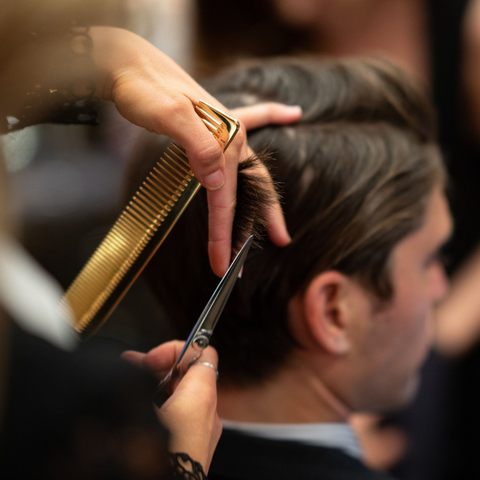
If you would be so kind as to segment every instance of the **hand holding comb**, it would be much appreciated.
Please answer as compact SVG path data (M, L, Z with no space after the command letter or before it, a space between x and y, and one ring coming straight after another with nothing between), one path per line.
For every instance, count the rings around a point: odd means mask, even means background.
M74 319L74 327L81 339L86 339L96 331L108 318L164 240L201 186L191 171L185 151L173 142L147 176L111 229L67 291L59 307L69 309ZM197 113L205 125L225 151L239 130L239 122L235 119L201 100L195 108Z

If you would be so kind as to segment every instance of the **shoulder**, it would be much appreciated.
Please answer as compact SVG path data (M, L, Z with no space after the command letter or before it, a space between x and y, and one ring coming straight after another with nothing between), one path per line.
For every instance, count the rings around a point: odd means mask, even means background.
M337 449L308 445L297 442L266 439L245 435L225 429L219 443L208 475L211 480L258 480L268 478L283 480L294 478L305 480L316 480L320 477L324 480L391 480L368 468L362 463Z

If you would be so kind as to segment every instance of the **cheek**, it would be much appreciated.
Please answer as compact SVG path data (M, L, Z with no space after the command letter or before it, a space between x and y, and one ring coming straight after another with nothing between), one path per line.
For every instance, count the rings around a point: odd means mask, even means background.
M404 364L406 370L419 368L427 353L431 341L432 333L432 315L430 302L426 299L415 297L402 300L399 296L399 314L395 319L399 354Z
M404 377L408 377L419 369L428 351L431 333L431 316L429 303L410 298L398 296L389 311L376 320L376 324L372 326L372 330L369 344L372 352L376 351L374 362L376 366L383 374L399 381Z
M423 275L418 275L419 279L411 278L411 283L404 285L398 287L397 294L395 301L398 311L398 322L400 330L402 330L405 336L410 337L410 341L415 341L418 335L419 340L425 336L430 326L432 314L432 303L429 289L430 287L428 282L420 278Z
M417 307L416 315L411 318L412 323L406 333L407 341L416 350L412 354L416 353L423 359L431 341L432 333L431 325L432 325L430 308L428 304Z

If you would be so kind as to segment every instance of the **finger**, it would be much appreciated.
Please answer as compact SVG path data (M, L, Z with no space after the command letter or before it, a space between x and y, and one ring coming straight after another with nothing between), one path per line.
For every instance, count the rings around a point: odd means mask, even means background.
M232 115L242 121L248 131L249 130L262 127L271 124L287 124L298 121L301 117L302 113L301 107L297 106L288 106L283 104L272 102L267 102L245 107L236 108L231 111Z
M164 343L148 352L143 358L142 363L143 368L149 371L154 372L158 375L162 375L168 372L172 368L179 356L183 348L185 342L181 341L173 341Z
M245 130L242 126L233 142L225 153L226 170L226 182L224 187L218 191L208 191L207 196L209 215L209 241L208 248L211 267L215 274L220 277L224 275L228 268L231 258L232 229L236 205L238 162L248 156Z
M196 392L196 394L204 394L209 396L216 391L218 360L218 355L216 351L213 347L209 347L204 350L199 358L190 367L174 392L179 393L184 390ZM205 365L194 365L198 362L205 362L213 365L215 369Z
M368 431L376 430L379 428L381 420L385 417L375 414L368 414L356 414L351 417L349 421L352 425L354 429L362 433Z
M168 135L176 140L185 149L193 172L200 183L208 190L214 191L222 188L225 182L225 161L222 148L195 112L193 104L186 98L183 103L168 110L168 124L163 128Z
M144 368L143 364L143 360L145 356L145 354L140 352L134 351L125 351L120 355L121 359L126 361L139 368Z
M285 220L282 209L278 200L277 199L276 203L269 208L268 213L267 233L271 241L276 245L280 247L287 246L291 242L291 238L288 232Z
M408 439L405 433L399 427L390 426L377 431L375 434L371 433L369 438L364 440L364 454L365 462L373 468L384 471L391 468L403 458L408 448Z
M262 177L267 181L267 184L272 191L275 202L268 210L267 215L267 232L272 242L278 246L282 247L287 245L291 242L291 238L288 232L283 212L268 169L263 164L260 167L255 169L255 175ZM253 151L250 150L250 155L254 155Z
M228 167L225 163L225 158L221 147L194 111L194 106L187 97L181 107L178 106L178 98L174 103L175 109L171 105L163 107L161 119L169 118L168 124L159 124L156 129L176 140L186 151L190 165L197 179L207 188L209 212L209 255L213 271L221 277L228 268L231 248L231 235L236 197L236 179L238 164L239 141L242 142L242 135L238 134L227 151L229 155Z
M229 267L231 255L232 233L235 205L236 205L235 192L230 185L226 185L220 192L208 192L207 195L209 214L209 233L208 252L210 260L210 264L213 271L218 277L222 277Z
M216 349L210 346L205 349L202 353L200 357L195 361L198 362L206 362L212 365L217 369L218 369L219 360L218 355ZM210 370L214 371L211 367Z

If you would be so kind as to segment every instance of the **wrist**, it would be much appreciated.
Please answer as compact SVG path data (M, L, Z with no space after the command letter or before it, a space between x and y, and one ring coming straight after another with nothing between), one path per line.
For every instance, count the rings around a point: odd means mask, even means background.
M186 453L179 452L177 453L169 453L172 469L174 474L174 478L180 478L200 480L208 480L202 466L200 463L194 460Z
M93 42L93 47L92 56L95 63L95 77L96 85L95 98L113 102L115 85L124 70L128 67L130 54L132 47L132 38L141 38L131 32L121 29L113 27L91 27L90 32Z

